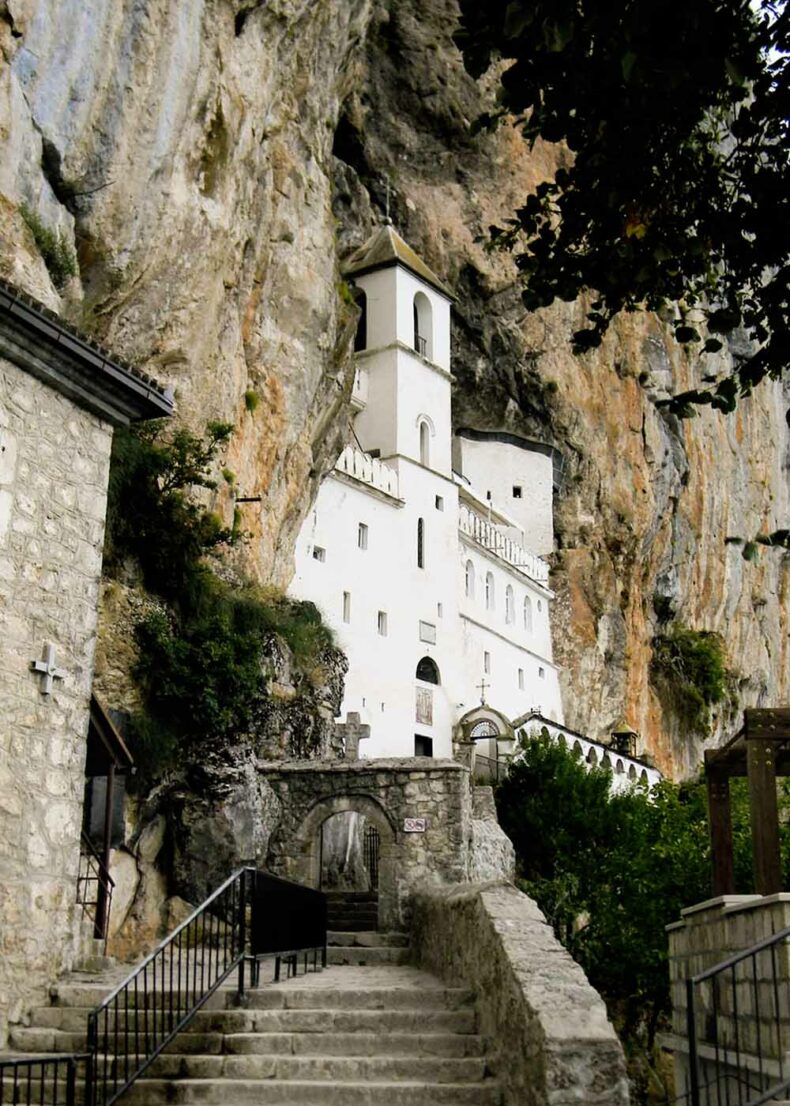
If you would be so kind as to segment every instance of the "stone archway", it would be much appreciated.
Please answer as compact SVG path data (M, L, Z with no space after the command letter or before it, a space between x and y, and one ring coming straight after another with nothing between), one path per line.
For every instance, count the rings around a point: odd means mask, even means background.
M296 880L317 888L321 882L321 841L323 824L335 814L354 813L361 815L379 832L378 874L378 929L384 931L397 928L399 923L399 910L395 872L397 837L396 827L383 807L370 796L351 793L318 799L311 807L296 832L296 855L299 859Z

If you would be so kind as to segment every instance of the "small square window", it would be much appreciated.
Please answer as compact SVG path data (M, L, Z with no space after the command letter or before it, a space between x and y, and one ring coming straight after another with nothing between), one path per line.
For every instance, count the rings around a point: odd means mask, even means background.
M444 500L442 496L436 494L435 499L435 506L438 511L444 511Z
M368 548L368 525L360 522L358 525L358 548L365 550Z
M388 628L388 621L387 612L379 611L377 617L377 624L378 634L382 636L387 636Z
M518 670L518 690L524 690L525 683L524 676L524 670L520 668Z
M484 670L485 674L490 674L491 668L490 652L484 651Z
M343 623L350 623L351 619L351 593L343 591L342 612Z
M326 561L326 552L325 548L318 546L314 546L312 552L313 559L314 559L322 563Z
M545 678L545 670L543 667L539 667L538 671L538 675L541 679Z
M414 755L417 757L433 757L433 739L422 735L415 735L414 744Z
M522 486L515 485L512 490L513 498L516 499L522 499Z

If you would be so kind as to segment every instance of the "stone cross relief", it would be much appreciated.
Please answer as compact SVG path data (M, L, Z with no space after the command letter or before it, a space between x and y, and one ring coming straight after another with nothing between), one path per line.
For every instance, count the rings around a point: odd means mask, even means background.
M359 759L359 741L370 737L370 725L361 723L359 712L347 712L346 723L335 723L335 731L337 736L343 738L345 759L355 760Z
M56 667L56 649L51 643L45 643L43 649L43 659L30 661L30 670L42 676L42 680L40 690L42 695L50 695L53 689L53 683L55 679L61 680L65 679L66 671Z

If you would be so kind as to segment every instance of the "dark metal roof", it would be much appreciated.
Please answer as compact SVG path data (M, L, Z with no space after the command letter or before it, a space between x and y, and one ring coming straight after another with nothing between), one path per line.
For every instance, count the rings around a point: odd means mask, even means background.
M394 229L390 224L380 227L367 242L353 253L343 267L343 274L353 276L399 264L408 269L415 275L451 300L455 298L448 288Z
M170 416L174 407L172 394L155 380L134 366L115 357L43 305L4 280L0 278L0 354L68 396L75 402L114 424Z

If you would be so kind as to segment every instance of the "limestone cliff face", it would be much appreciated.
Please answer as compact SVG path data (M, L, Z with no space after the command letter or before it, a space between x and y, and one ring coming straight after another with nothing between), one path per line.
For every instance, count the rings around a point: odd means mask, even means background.
M397 228L458 293L454 340L456 423L509 429L556 444L565 461L556 507L555 649L565 672L567 722L598 737L624 712L665 769L688 773L699 759L700 744L661 703L649 681L650 642L657 629L656 604L690 627L722 632L742 704L787 702L790 688L788 645L788 558L769 550L752 566L724 538L788 524L788 440L780 385L765 386L728 419L708 413L684 425L660 412L654 401L717 368L688 359L656 317L629 315L614 328L602 350L581 359L571 356L567 336L583 319L583 305L562 305L532 316L523 311L512 262L483 249L488 226L503 219L552 165L553 150L531 151L508 129L472 140L467 126L486 104L491 90L468 79L451 40L457 0L134 0L0 0L0 271L175 387L180 416L197 425L209 418L230 418L238 427L229 461L245 495L261 495L261 506L247 505L244 524L256 535L243 554L261 580L288 581L294 538L322 470L330 464L347 427L349 313L340 294L338 261L380 221L388 184ZM24 202L77 246L79 275L57 294L18 208ZM248 390L261 399L255 413L245 409ZM731 723L723 710L715 737Z

